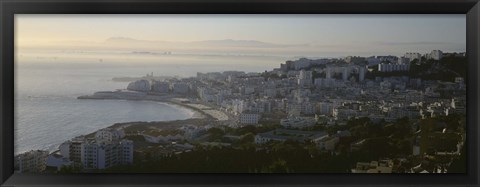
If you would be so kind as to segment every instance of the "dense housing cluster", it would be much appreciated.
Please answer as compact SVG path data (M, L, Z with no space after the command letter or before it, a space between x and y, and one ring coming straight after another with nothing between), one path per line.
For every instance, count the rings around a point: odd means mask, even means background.
M349 157L354 159L338 164L339 172L376 173L405 172L409 173L446 172L454 160L458 159L463 149L466 106L466 96L465 53L444 53L438 49L428 54L407 53L403 56L375 56L369 57L349 56L344 58L312 59L302 58L282 63L279 68L262 72L250 72L232 71L201 73L189 78L143 79L129 83L126 90L114 92L96 92L95 98L114 98L155 100L165 95L175 99L169 101L197 110L211 117L202 125L186 123L171 131L149 129L129 130L127 138L122 130L110 128L99 130L94 137L77 137L60 145L60 150L47 157L39 153L34 158L31 151L18 156L20 171L31 171L22 164L31 162L25 160L49 159L46 165L56 168L78 166L85 170L116 168L133 164L131 167L163 164L194 161L188 155L197 154L198 159L213 157L205 152L205 147L221 148L219 155L239 151L248 152L263 159L278 159L269 166L246 163L238 168L246 167L249 172L280 172L304 171L295 164L287 165L297 160L290 160L288 151L282 152L286 146L308 156L304 162L317 162L322 159L332 159L334 164L337 158ZM151 168L155 171L185 171L180 168ZM338 171L320 169L331 167L327 164L307 171ZM40 171L43 167L29 163L27 167ZM276 153L286 154L285 158L278 158ZM279 164L283 169L278 171Z

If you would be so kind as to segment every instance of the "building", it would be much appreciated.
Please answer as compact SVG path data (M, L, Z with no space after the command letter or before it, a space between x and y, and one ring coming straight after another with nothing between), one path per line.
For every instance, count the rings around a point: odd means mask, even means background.
M50 154L47 158L46 162L46 166L50 168L54 168L58 171L63 167L73 166L73 162L69 160L69 159L62 155L57 152Z
M343 81L347 81L348 80L349 72L350 74L349 69L348 67L344 67L342 70L342 79Z
M135 81L128 84L127 89L127 90L143 92L147 92L151 90L150 82L147 80L137 80L139 81Z
M168 82L156 81L154 82L153 82L152 86L152 90L153 92L164 93L168 93L170 90L170 84Z
M329 67L327 67L326 70L326 79L331 79L332 77L332 69Z
M376 58L380 60L380 62L385 62L394 63L398 61L400 59L396 56L393 56L389 55L387 56L377 56Z
M410 64L410 59L409 58L401 57L398 59L398 64Z
M289 118L281 119L279 124L286 128L303 128L310 127L316 124L316 122L315 118L311 117L291 117Z
M339 137L337 136L325 136L322 138L320 138L314 141L314 142L318 147L321 150L331 151L335 150L335 148L339 141Z
M441 60L443 56L443 52L440 50L433 50L428 56L429 59L437 60Z
M312 75L312 71L307 71L301 70L299 76L297 80L297 84L300 86L304 87L308 87L312 86L312 80L313 76Z
M365 79L366 72L366 68L364 67L360 67L359 70L359 80L358 78L359 82L363 82Z
M376 59L375 56L371 56L371 57L366 58L367 64L369 66L377 65L377 64L381 63L381 59L380 61L377 57Z
M326 137L328 137L328 133L327 133L323 131L304 131L296 130L280 129L276 129L271 131L263 133L260 133L255 136L255 143L258 144L262 144L267 143L271 141L284 141L288 140L300 142L311 141L316 142Z
M334 104L329 102L321 102L316 104L316 112L317 114L326 115L331 115L333 114Z
M239 116L239 122L242 124L258 124L259 118L260 120L260 116L259 114L251 113L241 113Z
M408 53L407 53L403 56L408 59L409 59L408 61L410 62L416 59L419 61L421 60L421 55L420 53L416 53L410 52Z
M173 83L173 93L180 94L187 94L189 90L189 85L186 83Z
M38 150L31 150L31 151L20 154L14 157L14 168L15 172L20 173L39 173L43 172L46 168L46 163L49 152L48 151Z
M452 98L450 103L450 107L452 107L453 108L455 113L466 113L466 103L465 98L461 98L459 97L457 98Z
M378 65L378 71L383 72L387 72L404 71L409 71L410 65L409 63L403 64L388 64L382 63Z
M72 161L76 165L81 165L81 161L83 150L82 145L86 139L82 136L74 138L70 141L67 141L63 143L59 146L60 154L64 157Z
M86 169L103 169L122 164L129 164L133 162L133 142L129 140L120 140L125 136L123 132L112 128L106 128L98 131L95 135L95 139L87 139L83 136L77 137L69 141L62 143L59 147L59 152L61 156L68 160L63 160L60 158L51 158L51 163L69 163L70 160L76 166ZM55 164L50 165L55 166Z
M133 142L130 140L120 140L122 141L104 142L90 141L86 141L82 146L83 151L82 156L82 165L84 169L104 169L109 168L116 165L122 165L129 164L133 163Z
M207 128L203 127L200 127L192 125L187 125L180 128L180 129L184 131L184 138L188 140L193 140L198 137L199 137L207 132Z
M98 141L116 141L121 139L125 137L124 131L111 128L103 128L105 129L98 130L95 135L95 139Z
M345 62L350 63L358 63L365 62L366 60L366 58L365 57L355 56L348 56L345 58Z

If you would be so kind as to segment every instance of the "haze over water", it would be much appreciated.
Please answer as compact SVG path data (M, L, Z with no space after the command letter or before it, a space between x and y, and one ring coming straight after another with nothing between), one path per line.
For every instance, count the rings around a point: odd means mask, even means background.
M88 100L77 100L78 96L91 94L97 91L109 91L125 88L128 83L111 81L113 77L140 77L152 72L156 76L177 76L184 77L195 76L197 72L212 72L232 70L251 72L261 72L275 68L287 60L297 59L301 56L312 57L342 57L352 55L401 55L407 52L425 53L437 48L446 51L465 51L465 15L277 15L174 15L20 15L15 15L15 77L15 154L34 149L42 149L55 150L59 144L76 136L87 134L119 122L144 121L160 121L192 118L193 112L176 106L144 101Z
M27 55L20 57L15 69L15 150L16 154L33 149L47 149L51 151L55 150L59 144L76 136L90 133L102 128L121 122L144 121L164 121L190 118L194 115L192 111L171 105L148 101L91 100L78 100L76 97L93 93L97 91L109 91L126 88L128 82L113 82L112 78L121 76L140 77L152 72L156 75L181 76L193 76L198 72L234 70L257 71L262 71L280 63L279 59L271 57L239 57L199 56L158 56L131 54L127 55L111 54L106 55L92 54L70 55L50 53L38 53L32 56ZM239 60L257 62L249 66L239 64ZM186 64L190 61L200 62L198 66Z

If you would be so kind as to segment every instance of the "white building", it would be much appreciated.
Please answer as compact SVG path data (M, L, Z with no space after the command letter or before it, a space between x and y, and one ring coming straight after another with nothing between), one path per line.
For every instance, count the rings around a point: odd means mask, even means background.
M116 141L121 139L125 137L125 135L123 131L112 128L105 128L100 130L99 129L96 133L95 138L97 141Z
M360 63L366 61L366 58L365 57L355 56L348 56L346 57L345 58L345 62L348 63Z
M378 65L378 71L382 72L386 72L403 71L409 71L410 65L411 64L385 64L383 63Z
M310 127L316 124L316 122L315 118L311 117L291 117L289 118L281 119L279 124L286 128L303 128Z
M310 87L312 84L312 71L307 71L301 70L297 80L297 84L300 86Z
M246 107L246 102L242 100L236 99L234 100L232 100L232 112L236 114L242 113L242 112L246 110L247 106Z
M408 61L410 62L416 59L419 61L421 60L421 55L420 53L416 53L410 52L408 53L407 53L403 56L408 59L409 59Z
M120 140L122 141L106 142L87 141L81 146L83 147L82 160L82 164L84 169L103 169L118 165L130 164L133 163L133 142L130 140Z
M139 81L135 81L128 84L127 89L128 90L134 91L147 92L151 90L150 83L148 80L137 80Z
M428 55L429 59L438 60L442 59L443 55L443 52L440 50L434 50Z
M43 172L46 168L46 161L49 153L48 151L36 150L31 150L31 151L20 154L14 157L14 166L15 172L20 173L38 173Z
M398 61L400 59L396 56L394 56L388 55L390 56L377 56L376 58L380 60L380 62L387 62L394 63Z
M103 169L122 164L129 164L133 162L133 142L129 140L121 140L124 136L123 132L109 128L105 128L96 133L96 139L87 139L83 136L77 137L69 141L62 143L59 147L59 152L62 158L50 158L50 165L59 167L62 163L70 165L69 161L73 164L81 167L85 169Z
M260 116L259 114L247 113L241 113L239 116L239 122L242 124L258 124L259 118L260 120Z

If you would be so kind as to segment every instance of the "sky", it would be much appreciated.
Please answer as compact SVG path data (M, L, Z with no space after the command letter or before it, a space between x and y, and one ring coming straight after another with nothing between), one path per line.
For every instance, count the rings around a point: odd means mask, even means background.
M279 45L257 50L267 54L284 53L304 55L322 54L324 56L361 55L384 55L388 54L399 55L408 52L419 52L424 53L436 49L455 52L465 51L466 45L466 18L464 14L451 15L25 15L17 14L15 21L16 30L15 37L16 47L34 47L38 48L47 47L78 47L96 49L115 49L119 45L105 44L106 40L113 37L121 37L145 41L167 41L171 43L155 43L156 50L165 50L169 47L175 50L202 52L202 48L209 52L217 49L221 52L229 51L240 51L244 53L252 53L257 46L243 46L244 49L219 47L186 45L178 45L184 43L208 40L253 40ZM161 48L161 44L168 47Z

